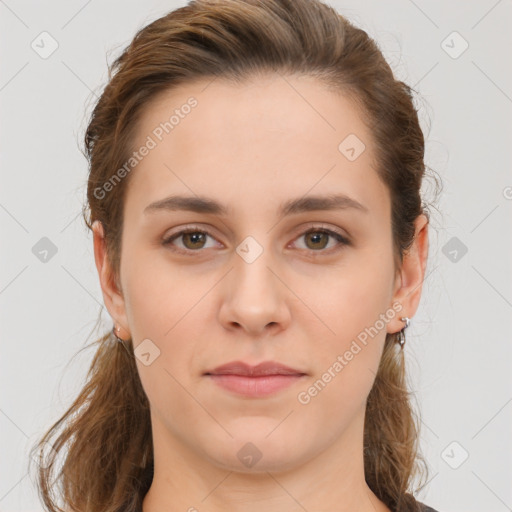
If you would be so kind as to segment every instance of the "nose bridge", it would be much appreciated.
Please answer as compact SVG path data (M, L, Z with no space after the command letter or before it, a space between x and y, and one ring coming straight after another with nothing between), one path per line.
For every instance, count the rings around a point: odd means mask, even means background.
M248 331L259 332L270 324L282 323L287 318L283 292L283 285L276 276L276 263L270 248L265 242L261 243L253 236L247 236L236 248L236 253L234 257L234 267L228 275L228 288L224 296L221 313L222 321L231 325L235 323L240 325ZM269 240L270 236L264 239Z
M235 267L233 272L234 288L239 300L247 300L254 303L253 307L258 307L259 302L264 302L268 304L275 299L275 296L278 291L275 283L276 279L274 273L270 270L275 264L271 249L266 241L259 242L254 236L247 236L236 248L237 257L235 260ZM259 236L260 241L263 236ZM263 297L267 300L262 301Z

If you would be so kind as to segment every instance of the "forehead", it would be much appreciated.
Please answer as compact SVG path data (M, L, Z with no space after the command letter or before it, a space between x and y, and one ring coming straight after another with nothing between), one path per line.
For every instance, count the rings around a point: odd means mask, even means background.
M151 144L152 148L140 161L131 176L128 196L140 212L151 202L165 197L166 193L184 193L215 197L250 207L263 206L262 198L268 206L273 198L281 204L288 198L307 194L309 190L315 194L337 192L345 193L375 209L388 207L386 190L375 171L374 150L370 132L365 125L359 109L350 97L330 90L312 77L274 74L251 79L243 83L233 83L220 78L199 80L179 86L161 93L144 108L137 127L134 149Z

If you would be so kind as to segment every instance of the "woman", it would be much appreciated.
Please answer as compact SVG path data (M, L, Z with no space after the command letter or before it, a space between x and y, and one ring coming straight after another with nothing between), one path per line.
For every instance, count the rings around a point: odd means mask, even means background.
M109 81L94 110L84 138L90 168L86 222L93 233L96 264L106 306L115 328L100 338L85 387L71 407L40 441L39 491L47 510L56 511L55 456L65 447L64 463L57 476L64 509L84 512L115 511L340 511L434 511L414 498L411 487L424 462L418 451L418 424L410 404L404 369L405 330L418 309L428 254L428 212L420 196L424 165L424 139L408 86L397 80L373 40L329 7L315 0L194 1L141 29L110 70Z

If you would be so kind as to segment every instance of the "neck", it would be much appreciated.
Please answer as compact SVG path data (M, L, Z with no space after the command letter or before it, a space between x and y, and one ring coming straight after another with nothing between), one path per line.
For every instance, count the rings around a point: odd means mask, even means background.
M204 510L211 512L223 512L228 509L240 512L260 512L264 506L265 512L295 512L299 510L308 510L346 512L391 512L368 487L364 477L363 440L364 410L334 443L328 444L322 452L311 458L305 457L301 463L289 468L284 466L268 468L258 464L259 470L251 469L245 472L218 465L204 454L200 454L178 442L155 418L152 422L155 454L153 483L143 501L143 512L157 512L163 510L171 512L200 512Z

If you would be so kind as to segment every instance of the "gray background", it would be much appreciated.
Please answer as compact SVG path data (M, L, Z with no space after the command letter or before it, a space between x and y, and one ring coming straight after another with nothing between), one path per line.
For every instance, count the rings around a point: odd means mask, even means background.
M418 498L443 512L502 512L512 509L512 394L510 333L512 325L512 201L511 146L512 72L510 65L512 14L511 1L358 1L328 2L376 39L398 77L416 88L421 96L417 101L427 141L426 163L442 176L445 188L439 203L440 214L432 210L430 257L421 305L408 330L406 348L411 382L422 417L421 445L431 469L430 482ZM0 0L0 170L1 174L0 203L1 248L0 291L1 356L0 365L0 512L42 510L27 471L27 452L39 435L63 413L82 385L93 351L73 357L87 341L103 303L92 251L92 238L81 221L80 211L85 195L87 164L78 148L92 103L107 78L107 65L141 27L185 2L159 1L53 1ZM37 255L41 238L48 237L58 250L44 262ZM39 36L46 30L59 45L55 52L43 59L40 53L51 49L49 36ZM105 308L101 313L104 328L113 326ZM431 197L432 183L425 183L426 198Z

